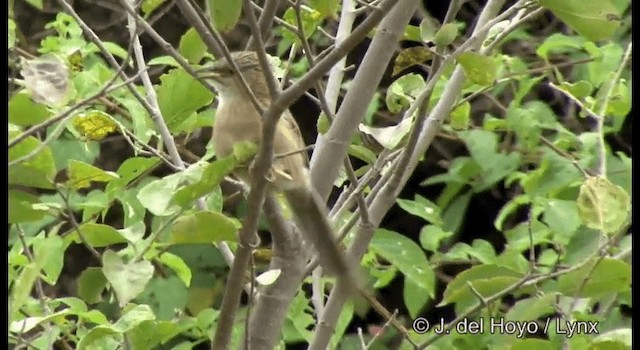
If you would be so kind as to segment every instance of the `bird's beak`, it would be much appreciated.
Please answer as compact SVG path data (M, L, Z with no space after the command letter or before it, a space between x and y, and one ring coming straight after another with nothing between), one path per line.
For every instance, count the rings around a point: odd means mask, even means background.
M210 79L218 81L221 75L210 67L204 67L197 71L196 72L198 78L205 79Z

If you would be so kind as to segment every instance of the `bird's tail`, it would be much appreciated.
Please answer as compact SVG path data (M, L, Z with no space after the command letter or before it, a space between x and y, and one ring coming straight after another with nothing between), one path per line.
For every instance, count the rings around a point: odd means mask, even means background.
M318 195L312 190L307 187L295 187L297 188L287 189L284 194L290 207L297 225L302 232L304 239L312 243L318 255L319 262L327 274L337 277L338 281L342 281L350 289L355 288L357 283L352 267L350 267L344 254L340 252L336 241L336 237L328 220L327 213Z

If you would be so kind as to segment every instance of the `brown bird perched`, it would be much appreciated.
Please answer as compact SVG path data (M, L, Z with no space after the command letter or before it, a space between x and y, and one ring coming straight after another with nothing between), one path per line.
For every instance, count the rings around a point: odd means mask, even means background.
M327 217L326 210L312 186L310 181L307 155L304 151L305 145L298 126L290 112L286 110L278 121L275 134L273 151L275 155L270 173L266 175L270 183L269 191L282 191L290 205L296 224L302 232L306 241L310 241L317 251L320 263L328 274L336 276L350 288L354 286L355 281L345 258L338 249L333 231ZM247 141L260 145L262 136L262 117L252 102L239 77L225 58L221 58L208 67L202 70L199 75L211 82L218 92L218 104L213 131L213 143L216 154L221 157L231 154L235 143ZM231 53L232 58L263 110L268 108L271 101L267 83L256 53L249 51ZM250 184L248 168L237 170L236 176L248 185Z

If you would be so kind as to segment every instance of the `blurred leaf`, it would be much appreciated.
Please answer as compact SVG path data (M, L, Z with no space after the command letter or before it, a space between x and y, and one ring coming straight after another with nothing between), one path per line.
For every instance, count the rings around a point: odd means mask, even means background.
M8 223L10 224L37 221L43 218L49 212L43 208L33 207L33 204L40 203L39 198L29 193L16 190L10 190L8 197Z
M450 123L451 127L455 130L465 130L469 128L470 120L471 105L467 100L452 110L450 114Z
M560 89L565 91L579 100L583 100L585 97L590 96L593 90L593 87L588 81L582 80L575 83L567 82L563 82L558 86Z
M61 237L55 234L51 234L43 240L35 241L33 249L35 258L39 266L41 266L44 273L42 277L44 281L51 285L55 285L62 271L63 265L64 253L68 245L63 240Z
M461 54L456 58L462 67L467 78L474 83L485 86L493 84L496 79L497 73L497 67L494 58L477 53L468 51Z
M558 280L558 290L564 294L571 297L587 298L599 296L608 293L613 293L622 292L631 288L631 266L623 261L612 258L603 258L595 257L583 267L560 276Z
M505 315L505 319L509 321L525 321L536 320L544 316L553 314L555 313L554 304L558 295L554 292L549 294L545 294L541 296L533 296L519 301L514 304Z
M147 65L151 66L154 65L166 65L172 67L178 68L181 67L174 57L170 56L158 56L148 61Z
M606 179L601 177L589 177L580 187L580 191L577 202L579 215L583 222L586 226L610 234L614 234L620 231L625 225L629 223L630 217L631 201L629 195L619 186L613 184Z
M371 250L382 257L389 262L403 273L406 279L411 281L426 291L429 297L434 298L435 288L435 274L426 258L425 254L416 243L399 233L382 229L378 229L375 233L370 245Z
M112 172L106 171L89 164L71 159L67 170L69 177L68 184L71 188L78 189L86 188L91 186L91 182L107 182L112 180L118 178L118 175Z
M396 125L387 127L372 127L361 124L359 126L359 130L364 133L371 136L381 145L385 148L391 150L395 149L410 132L413 122L413 118L406 118Z
M457 38L458 34L458 25L454 23L447 23L441 27L435 34L433 41L438 48L443 48L447 46L452 43Z
M301 14L302 26L305 38L309 39L319 25L321 24L324 17L319 11L316 11L305 6L301 6ZM294 27L298 27L298 25L293 7L289 7L284 14L282 18L288 23ZM284 38L292 42L300 42L300 41L296 33L285 27L282 27L282 34Z
M589 350L621 349L632 349L632 328L619 328L601 334L595 337L593 341L592 345Z
M103 273L101 268L94 267L90 267L82 271L77 281L78 295L80 297L89 304L99 303L102 299L102 294L107 284L107 280Z
M148 15L166 2L166 0L142 0L140 7L144 15L146 16Z
M13 165L9 167L8 178L9 184L48 189L53 189L53 182L56 172L55 163L50 148L45 145L37 154L30 159ZM8 155L10 162L28 155L37 149L41 146L41 142L34 137L30 136L9 149ZM10 139L16 136L10 134Z
M118 129L117 125L109 114L97 110L94 110L78 114L73 120L73 125L81 136L89 140L94 140L98 141L103 139L110 134L114 132Z
M191 64L195 64L199 63L207 52L207 48L205 44L200 37L198 33L194 28L190 28L180 39L179 46L179 51Z
M114 290L118 298L118 302L121 307L125 305L134 298L138 296L144 289L146 285L153 275L154 271L153 265L148 261L144 260L136 262L125 263L119 255L111 250L108 250L103 253L102 262L103 266L102 270L105 276Z
M15 35L16 29L16 25L13 19L9 18L8 21L8 49L12 49L15 45L16 41L16 33Z
M424 78L418 74L411 73L402 76L392 83L387 90L386 99L387 108L393 113L397 113L406 108L414 101L420 91L425 85Z
M408 279L404 281L403 293L403 297L404 303L407 308L410 317L413 318L417 317L422 309L429 299L429 295L428 291L420 287L419 285Z
M393 69L392 76L395 76L404 70L408 68L413 66L422 64L432 57L432 52L423 46L417 46L404 49L397 55L394 61L394 65Z
M258 284L263 286L267 286L272 284L277 280L280 275L282 271L281 269L272 269L264 272L258 275L255 279Z
M163 252L158 258L162 263L172 269L180 279L184 283L186 287L190 287L192 277L192 273L188 265L184 261L183 259L176 255L168 252Z
M501 266L489 264L474 266L457 275L454 280L448 283L444 293L443 298L439 306L443 306L470 296L477 299L471 290L467 283L471 282L475 289L485 297L488 297L493 294L518 281L522 276L522 274L514 270Z
M557 348L548 340L540 339L518 339L511 345L510 350L553 350ZM532 319L528 319L528 321Z
M438 21L434 18L428 16L424 16L426 17L421 21L419 28L420 28L420 37L424 43L429 43L435 40L435 36L438 30L439 25Z
M182 179L181 173L166 176L161 179L153 180L143 187L141 188L136 197L145 208L155 215L160 216L168 216L176 213L180 210L179 206L172 203L171 196L166 194L175 193L175 192Z
M236 241L236 233L241 225L236 219L228 217L221 213L205 211L200 211L195 213L182 216L177 218L172 228L170 242L175 244L196 243L215 243L223 241Z
M430 223L437 225L442 225L442 220L440 215L441 211L439 207L434 203L427 199L417 194L415 196L415 200L397 199L397 203L401 208L411 214L422 218Z
M242 0L207 0L208 2L209 13L214 29L223 33L229 31L234 28L241 15L242 9Z
M257 146L251 143L239 143L234 146L234 153L224 158L220 158L214 162L202 164L201 175L189 183L175 190L172 198L173 202L182 207L189 206L193 201L210 193L223 181L225 176L229 175L235 168L251 159L257 153Z
M119 167L116 173L120 176L119 177L110 181L106 187L105 192L110 195L114 194L119 191L124 189L127 185L142 175L148 170L160 163L159 159L155 157L145 158L147 157L132 157L125 160Z
M179 127L183 122L196 113L197 110L210 104L214 95L197 80L182 69L174 69L160 77L161 84L157 89L158 101L162 115L171 131L175 132L182 131Z
M120 243L125 243L128 241L116 229L108 225L89 222L79 226L78 229L71 229L71 232L65 236L65 240L77 243L83 242L78 233L80 231L84 239L90 246L98 248Z
M309 4L316 10L320 13L325 17L334 17L335 14L340 4L340 0L309 0Z
M39 123L49 118L51 114L45 105L34 102L26 91L23 91L13 94L9 100L8 109L8 119L10 123L21 126L27 126Z
M572 52L581 49L586 40L582 37L578 36L569 36L559 33L555 33L545 39L536 49L536 54L544 59L548 61L551 53L555 53L559 54Z
M556 235L555 241L565 245L569 240L581 225L581 220L578 214L578 208L576 202L572 201L556 199L549 199L543 214L543 221L548 225L551 230L555 231Z
M563 1L545 0L540 0L540 5L550 10L556 16L581 35L592 41L597 41L604 40L610 37L620 25L620 19L618 11L613 5L610 0L594 0L587 2L579 0L567 0Z

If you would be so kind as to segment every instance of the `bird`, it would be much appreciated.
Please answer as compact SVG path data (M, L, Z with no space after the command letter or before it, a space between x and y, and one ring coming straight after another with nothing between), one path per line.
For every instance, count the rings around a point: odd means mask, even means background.
M341 252L331 225L328 219L326 208L311 183L308 157L298 124L288 109L283 112L276 126L273 148L274 157L270 171L267 175L269 192L282 192L291 209L293 218L305 241L312 244L318 255L318 261L328 275L336 276L338 282L350 289L355 288L356 279L345 257ZM250 142L259 146L261 142L263 118L251 99L238 74L226 58L220 58L211 65L199 71L198 76L211 83L217 92L218 104L213 129L212 142L217 157L224 157L232 154L234 144L241 142ZM271 102L271 95L257 53L253 51L231 52L232 59L262 109L266 110ZM249 166L236 171L234 175L246 184L250 185Z

